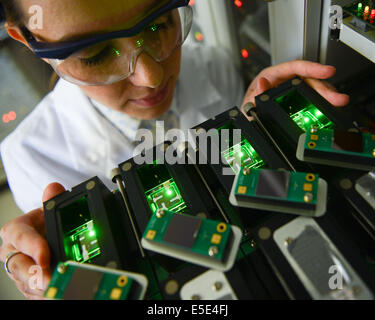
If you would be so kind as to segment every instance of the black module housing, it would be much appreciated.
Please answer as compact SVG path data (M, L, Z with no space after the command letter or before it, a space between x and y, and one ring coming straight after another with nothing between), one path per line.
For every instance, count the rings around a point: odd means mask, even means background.
M52 259L52 267L56 266L58 262L69 260L73 260L68 256L64 248L64 239L69 231L77 227L88 219L93 220L97 234L97 238L101 253L87 262L105 267L108 263L115 264L119 269L129 270L133 269L131 265L132 261L129 257L134 246L134 242L130 233L125 233L124 230L129 230L129 224L126 219L122 202L118 195L108 190L98 177L94 177L71 189L61 194L51 200L44 203L44 210L46 226L46 237L51 249ZM78 204L81 199L86 199L83 206ZM87 215L81 219L82 214Z
M272 169L290 169L286 163L282 158L275 150L269 140L265 136L255 121L249 121L236 106L193 128L196 130L202 128L208 131L213 128L218 129L231 123L235 129L240 129L243 137L249 141L249 142L265 163L266 167ZM226 162L217 164L212 164L211 150L220 153L221 146L216 145L211 139L208 139L207 144L207 148L208 152L204 154L209 167L213 170L215 176L221 183L228 194L230 193L233 183L235 175L223 175L223 167L230 168ZM197 145L199 148L199 139L197 139Z
M298 143L298 139L304 132L290 117L288 113L280 104L276 102L276 99L286 95L294 91L317 107L329 120L331 120L338 129L346 130L353 127L349 109L345 107L341 108L337 108L332 105L304 81L297 77L279 85L278 87L271 89L262 94L255 97L256 106L255 110L259 118L268 131L281 148L292 160L295 159L295 153Z

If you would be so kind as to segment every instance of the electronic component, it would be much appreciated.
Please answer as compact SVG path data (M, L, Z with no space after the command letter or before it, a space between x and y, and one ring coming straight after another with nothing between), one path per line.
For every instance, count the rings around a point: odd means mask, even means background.
M326 129L320 130L313 126L306 134L302 134L299 141L296 155L299 160L304 161L334 166L364 170L371 170L375 165L375 135L367 133L349 132L341 130L330 130Z
M100 254L100 248L98 244L98 240L97 240L93 222L91 219L90 221L75 229L71 233L66 240L65 245L72 248L72 250L74 261L81 262L85 262L88 260L92 259L96 256Z
M257 116L258 122L261 122L264 128L274 141L275 148L281 149L288 159L293 159L298 143L299 137L308 130L311 126L315 126L320 129L332 129L337 128L346 130L352 127L349 108L335 108L325 99L300 78L294 78L282 84L263 93L255 98L256 106L254 110Z
M362 196L373 209L375 209L375 170L372 170L366 174L356 181L355 188L358 193Z
M173 179L170 179L165 182L146 192L145 193L149 204L152 211L155 212L160 208L166 210L177 212L181 211L187 207L176 184Z
M223 126L218 129L219 133L223 130L228 130L230 131L226 138L226 141L221 141L220 145L230 147L222 151L221 149L221 154L225 160L230 166L235 174L237 174L241 167L254 168L259 168L265 166L265 162L259 155L249 141L241 133L241 142L234 145L233 140L233 135L229 134L236 128L233 123L234 122L230 122L224 126ZM220 137L223 139L223 136Z
M242 236L241 230L237 227L221 222L189 216L184 214L177 214L159 209L151 218L142 238L142 246L146 249L189 262L222 271L228 270L233 266Z
M252 169L244 168L239 173L235 179L229 199L232 205L250 208L310 216L320 216L324 214L326 210L327 188L327 183L316 174L308 173L269 170L267 169Z
M214 117L195 127L197 133L196 144L199 155L204 157L208 166L225 189L228 195L233 185L234 176L239 170L240 167L258 168L287 168L286 162L282 158L274 149L271 142L266 138L255 121L249 121L239 109L235 107ZM209 134L200 134L200 132L214 132L213 128L217 129L219 136L217 140L207 138L208 142L199 140ZM212 154L217 154L221 155L221 159L220 164L214 161Z
M58 264L53 274L47 290L45 292L45 297L49 299L76 300L140 300L144 298L148 284L148 280L144 275L130 272L116 270L108 268L85 264L81 264L71 261Z
M374 3L372 1L355 1L348 5L343 7L344 12L348 15L343 20L342 27L339 39L344 43L358 52L373 62L375 62L375 10Z
M331 128L335 125L328 118L325 114L324 114L310 101L300 93L296 90L292 90L286 94L275 99L275 102L283 108L283 110L287 112L290 118L299 128L305 132L313 125L320 129L325 128Z
M187 207L175 180L171 176L165 165L159 164L153 164L149 165L146 165L137 170L142 183L148 203L153 213L160 209L168 210L174 212L178 212L182 211Z
M312 219L304 217L299 217L283 226L274 232L273 238L279 248L313 299L325 300L330 299L338 300L345 299L372 299L372 295L369 289L341 254L316 222Z
M129 270L132 261L124 257L133 249L129 242L134 241L131 231L127 229L129 224L125 214L110 214L114 212L119 212L123 210L120 196L108 190L99 178L95 177L73 188L44 203L44 211L46 223L46 236L51 249L52 259L51 265L54 268L58 262L70 260L81 263L91 263L96 265L105 266L110 262L114 262L117 267Z
M200 275L186 283L184 285L181 289L180 294L182 300L238 300L238 299L229 282L224 273L219 271L213 270L209 270Z

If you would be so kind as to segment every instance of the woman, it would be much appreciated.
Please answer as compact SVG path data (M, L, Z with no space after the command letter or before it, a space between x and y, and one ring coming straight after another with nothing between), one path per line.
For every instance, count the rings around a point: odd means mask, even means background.
M335 106L342 106L348 103L348 96L338 93L325 83L316 79L327 79L334 75L335 68L305 61L294 61L268 68L261 72L248 89L244 99L241 80L227 55L216 48L181 48L190 26L188 1L176 0L122 0L112 1L90 0L1 0L7 12L7 31L11 37L23 43L37 55L51 65L61 78L56 87L36 108L27 119L1 144L1 153L9 184L18 205L27 214L9 222L1 230L2 245L0 249L0 259L5 262L8 273L22 293L29 298L41 297L50 277L49 266L49 248L44 236L44 220L42 209L29 210L40 207L40 200L46 201L69 188L97 174L112 189L111 182L108 177L109 170L130 157L135 146L135 134L138 128L155 128L155 119L164 120L167 127L189 128L233 106L253 102L255 96L297 75L306 78L307 82ZM41 288L31 288L28 284L30 279L29 268L36 264L43 269L44 282ZM42 28L31 28L29 10L33 5L42 10Z

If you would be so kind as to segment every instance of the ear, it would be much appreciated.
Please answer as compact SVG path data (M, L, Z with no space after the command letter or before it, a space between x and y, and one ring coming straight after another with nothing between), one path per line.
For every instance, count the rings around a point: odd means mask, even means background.
M9 36L18 41L22 43L27 46L29 45L23 36L20 30L17 26L10 24L7 22L6 24L5 22L5 27L9 35Z

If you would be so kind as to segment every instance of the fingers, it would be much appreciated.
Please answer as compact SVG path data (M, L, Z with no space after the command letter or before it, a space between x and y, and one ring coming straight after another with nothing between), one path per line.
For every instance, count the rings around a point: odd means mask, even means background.
M26 297L30 299L39 299L42 297L51 277L49 270L44 270L39 266L35 265L35 262L29 257L21 253L19 253L9 258L7 265L9 271L8 275L15 283L17 287L24 295ZM0 248L2 255L6 255L12 252L18 252L13 246L9 245L4 245Z
M50 183L45 189L43 193L42 200L44 202L45 202L66 191L64 187L61 184L57 183Z
M322 96L330 103L334 106L339 107L346 106L349 102L350 99L348 95L340 93L338 93L334 87L330 84L326 82L317 80L315 79L305 79L306 83L308 84Z
M267 78L270 83L274 86L277 86L282 83L296 76L304 78L325 79L331 78L336 72L336 68L332 66L328 66L313 62L309 61L299 60L287 62L274 66L270 67L261 72L261 76Z
M17 250L15 251L20 251L25 254L32 258L35 262L43 268L47 268L49 266L50 258L50 252L48 244L45 238L42 237L33 226L22 220L25 217L20 217L20 219L16 219L11 221L4 226L0 231L1 237L7 243L13 246ZM0 257L3 262L6 256L5 250L0 250Z

